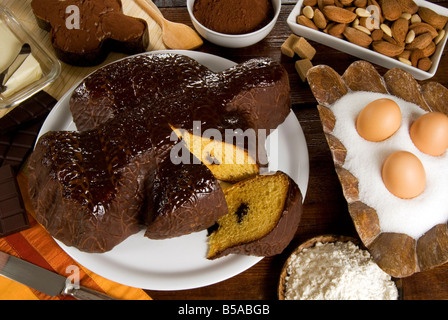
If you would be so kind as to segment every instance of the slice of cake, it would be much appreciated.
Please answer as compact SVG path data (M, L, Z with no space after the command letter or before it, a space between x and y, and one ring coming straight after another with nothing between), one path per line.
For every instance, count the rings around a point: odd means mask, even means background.
M274 174L260 175L239 182L225 189L224 192L228 208L228 213L219 219L209 237L209 246L208 259L215 259L231 253L261 256L271 256L281 253L290 242L294 236L301 218L302 210L302 197L299 187L289 176L282 172L278 171Z
M209 138L202 135L196 135L191 133L186 130L178 129L174 129L174 132L183 140L188 151L201 161L201 163L205 164L212 173L216 179L229 182L237 182L259 174L259 164L257 160L257 152L264 152L264 150L251 149L252 151L238 144L230 143L225 143L225 137L220 136L217 140L216 137Z
M219 182L205 165L193 163L187 164L181 163L175 164L167 157L158 164L152 184L147 187L146 213L147 224L145 236L151 239L167 239L207 229L215 223L217 219L227 213L225 197Z

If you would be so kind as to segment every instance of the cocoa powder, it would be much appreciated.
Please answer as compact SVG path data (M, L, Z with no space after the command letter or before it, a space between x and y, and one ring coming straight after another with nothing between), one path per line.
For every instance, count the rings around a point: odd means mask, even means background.
M217 32L229 34L240 34L249 33L264 27L274 16L271 0L196 0L193 9L193 13L195 17L201 24L210 29Z

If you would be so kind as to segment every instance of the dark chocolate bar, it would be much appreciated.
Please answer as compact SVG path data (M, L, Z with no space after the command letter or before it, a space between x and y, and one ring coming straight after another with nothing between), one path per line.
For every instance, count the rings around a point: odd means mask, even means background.
M46 117L56 103L57 100L44 91L39 91L16 107L0 119L0 135L19 129L22 125L27 125L31 122L42 122Z
M26 229L30 226L23 202L19 187L18 186L15 174L13 167L9 165L0 166L0 237L1 237Z
M26 211L24 207L23 201L16 178L16 173L20 168L33 148L41 127L45 119L57 101L50 95L44 91L40 91L19 105L0 119L0 237L6 236L30 227Z
M8 164L18 170L34 147L35 142L41 127L46 117L57 101L51 96L43 91L40 91L22 103L13 110L0 119L0 166Z
M6 165L10 165L14 167L18 170L24 162L28 155L33 150L36 139L42 125L43 124L38 122L31 125L27 127L23 127L16 131L1 135L0 136L0 166Z

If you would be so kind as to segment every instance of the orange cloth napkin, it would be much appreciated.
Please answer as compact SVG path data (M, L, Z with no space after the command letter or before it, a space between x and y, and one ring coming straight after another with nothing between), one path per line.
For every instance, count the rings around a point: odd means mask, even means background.
M19 173L17 179L21 188L23 198L30 222L31 227L23 231L4 237L0 238L0 250L67 277L72 275L71 268L67 269L70 266L75 266L79 268L79 283L83 286L106 294L113 297L124 300L152 300L143 289L126 286L106 279L90 271L79 264L63 251L54 240L47 232L32 216L32 211L27 193L24 192L26 184L26 178L23 173ZM74 298L62 296L51 297L28 287L6 278L0 275L0 300L65 300Z

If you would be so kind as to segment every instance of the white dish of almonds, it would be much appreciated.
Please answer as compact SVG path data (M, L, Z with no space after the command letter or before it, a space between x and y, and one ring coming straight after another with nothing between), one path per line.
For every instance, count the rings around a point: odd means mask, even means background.
M400 57L399 61L397 56L393 57L387 56L372 49L372 43L367 47L363 47L357 44L350 42L344 38L339 38L329 34L320 29L316 30L298 23L296 18L303 14L304 4L304 0L299 0L287 18L287 23L292 31L297 35L301 36L357 57L390 69L397 67L405 70L409 72L418 80L425 80L433 77L436 72L445 46L447 41L448 27L448 23L441 29L437 29L437 36L431 40L435 44L435 50L429 57L430 61L426 60L426 66L431 66L426 71L410 65L412 57ZM414 2L417 6L430 9L442 16L448 17L448 9L424 0L415 0ZM354 12L358 12L357 17L353 22L347 24L348 27L358 30L365 30L361 27L356 27L366 12L360 9ZM392 22L386 20L383 24L378 26L386 34L383 39L387 38L387 33L391 33L389 39L394 37L391 30ZM402 17L409 20L409 26L413 23L418 23L420 16L408 14L404 13ZM306 9L305 12L308 11L307 15L311 17L313 22L315 9L319 5L314 5L312 10ZM406 46L404 50L408 50L410 44L406 44L406 38L403 43ZM364 37L355 36L354 38L359 40ZM352 1L349 6L353 6L356 1ZM409 43L412 37L407 37ZM419 60L415 56L414 61ZM372 15L366 19L374 17ZM358 0L360 3L365 1ZM371 20L373 24L374 19ZM419 36L417 35L414 40Z

